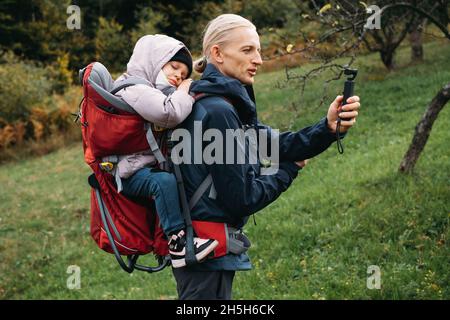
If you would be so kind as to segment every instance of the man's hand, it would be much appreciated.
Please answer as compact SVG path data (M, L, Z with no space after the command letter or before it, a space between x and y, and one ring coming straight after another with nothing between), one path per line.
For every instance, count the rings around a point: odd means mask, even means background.
M343 96L337 96L335 100L331 104L327 116L328 124L328 128L334 133L336 132L337 122L339 117L346 120L341 120L340 132L346 132L349 128L353 126L356 121L358 115L358 111L360 107L360 100L358 96L351 97L347 100L347 104L341 107Z

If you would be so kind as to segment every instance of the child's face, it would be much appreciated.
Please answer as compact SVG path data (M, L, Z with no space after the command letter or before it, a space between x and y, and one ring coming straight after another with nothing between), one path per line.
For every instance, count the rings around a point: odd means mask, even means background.
M176 61L170 61L164 65L162 69L168 80L170 84L175 85L173 86L177 87L180 85L182 81L186 79L188 74L188 68L184 63Z

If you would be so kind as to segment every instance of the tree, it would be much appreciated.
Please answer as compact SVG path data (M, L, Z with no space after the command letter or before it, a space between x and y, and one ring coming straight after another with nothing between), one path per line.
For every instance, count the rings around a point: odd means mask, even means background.
M433 124L437 118L439 113L450 99L450 81L439 91L430 103L426 111L415 128L415 132L411 143L399 167L399 171L402 172L408 173L412 171L419 157L425 146L431 132Z
M362 40L369 48L373 45L366 35L371 32L364 27L367 21L367 15L362 15L357 5L345 0L328 3L321 2L322 7L318 6L318 1L311 1L312 7L317 14L311 16L326 27L324 33L319 36L317 41L306 43L304 47L294 49L288 48L284 54L291 54L295 52L301 52L314 50L320 45L338 35L340 36L339 41L342 45L332 56L322 58L320 65L299 75L292 75L286 70L287 80L298 79L302 85L302 94L307 80L326 70L331 70L335 76L325 82L324 88L331 81L340 79L344 65L336 63L336 59L345 56L349 56L349 66L353 61L358 52L352 49L358 48ZM450 33L447 28L449 22L448 11L448 1L438 1L433 6L436 10L430 9L431 1L420 1L400 2L392 1L380 8L379 14L381 19L388 21L386 17L398 17L402 22L391 22L400 24L400 34L394 35L394 26L386 26L371 33L375 43L379 43L380 47L374 51L379 51L383 62L388 68L394 66L394 57L395 50L415 22L426 20L439 28L446 38L450 40ZM417 126L410 146L399 168L399 172L411 172L427 141L434 122L437 118L439 113L450 99L450 83L447 83L438 93L429 104L426 112Z
M384 12L380 17L381 18L380 29L376 28L369 30L364 33L363 40L368 49L373 52L378 52L383 63L389 71L396 68L395 57L395 51L403 41L410 31L417 19L413 12L402 10L402 8L392 8L392 9ZM382 8L393 1L383 1L378 4Z
M144 7L136 10L136 18L138 22L135 28L130 31L131 43L135 44L139 38L145 35L150 34L155 34L160 33L161 28L167 27L167 18L164 14L155 12L154 10L149 7Z
M428 18L420 14L416 14L416 18L409 32L409 36L408 36L411 47L411 62L419 62L423 61L424 51L423 53L422 39L422 35L428 23ZM440 0L438 1L424 1L420 7L421 9L426 10L426 12L436 18L441 24L445 24L448 19L447 12L447 4L445 0ZM413 3L417 5L416 1Z
M123 71L133 49L130 43L128 35L122 32L123 26L114 20L115 19L109 20L103 17L99 17L99 27L96 34L95 43L96 60L100 61L105 64L110 71L115 72L119 72Z

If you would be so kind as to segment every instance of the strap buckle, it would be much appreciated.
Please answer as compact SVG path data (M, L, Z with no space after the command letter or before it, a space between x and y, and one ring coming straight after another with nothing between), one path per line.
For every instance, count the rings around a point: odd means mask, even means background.
M227 240L227 253L230 253L238 255L243 253L247 251L251 246L251 243L248 237L243 233L241 229L237 229L230 226L227 226L228 237Z
M101 162L100 165L100 167L103 171L110 172L114 169L114 164L111 162Z

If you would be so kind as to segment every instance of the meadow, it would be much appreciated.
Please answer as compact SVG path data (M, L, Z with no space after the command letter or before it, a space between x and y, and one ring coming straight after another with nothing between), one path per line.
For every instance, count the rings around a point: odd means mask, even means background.
M344 139L345 154L339 155L335 145L308 163L288 190L276 201L256 215L256 226L251 218L245 229L253 244L249 252L254 265L254 270L236 273L233 299L450 299L449 236L450 202L450 132L448 125L450 110L448 106L443 109L434 125L430 138L412 174L406 175L398 173L399 164L411 141L415 126L423 114L428 103L450 78L450 44L436 41L425 45L425 63L409 66L409 47L400 48L397 56L399 67L395 72L387 72L375 54L359 57L354 64L359 70L355 91L362 99L362 108L356 125ZM176 285L169 268L156 274L137 272L128 275L120 269L113 256L98 249L89 234L89 188L87 182L89 169L83 160L81 143L73 143L57 151L41 157L20 159L0 166L0 299L176 299ZM329 102L342 90L343 80L332 82L328 89L327 104L318 105L323 93L323 76L308 81L303 96L294 81L286 83L284 70L258 75L255 87L259 116L263 122L281 130L296 130L314 123L326 115ZM81 269L81 288L73 291L67 288L68 268L73 264ZM373 264L381 270L381 289L367 288L368 269ZM300 72L313 67L309 65L295 71ZM152 263L152 257L143 259Z

